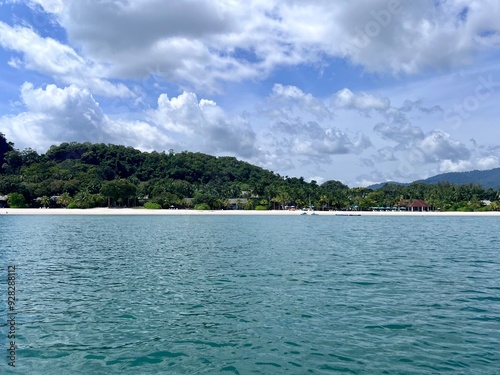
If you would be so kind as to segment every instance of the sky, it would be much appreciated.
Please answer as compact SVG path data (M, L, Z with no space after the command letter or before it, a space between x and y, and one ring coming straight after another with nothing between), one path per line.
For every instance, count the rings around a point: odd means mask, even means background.
M409 182L447 172L500 168L500 4L499 0L251 0L23 0L0 0L0 131L21 150L29 147L43 153L52 145L71 141L120 144L146 151L194 151L219 156L233 156L283 175L317 181L338 180L352 187L387 181Z

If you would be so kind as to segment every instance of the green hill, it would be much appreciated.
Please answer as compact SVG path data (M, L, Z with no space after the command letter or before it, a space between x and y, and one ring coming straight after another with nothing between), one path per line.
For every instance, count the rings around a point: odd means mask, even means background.
M452 184L479 184L486 188L500 189L500 168L494 169L481 171L477 170L465 172L453 172L441 174L422 180L417 181L422 182L430 184L435 184L439 182L448 182Z
M196 152L142 152L133 148L119 145L82 143L74 142L51 146L47 152L41 155L32 149L18 150L0 134L0 207L53 207L86 208L101 206L144 206L148 208L197 208L224 209L233 208L256 209L278 209L314 207L319 210L369 210L373 207L395 207L403 201L418 199L426 200L433 208L443 210L495 210L499 208L498 193L499 170L440 175L426 181L409 184L385 184L380 189L350 188L338 181L332 180L319 185L315 181L307 182L302 178L283 176L229 156L218 157ZM495 203L486 207L482 203L485 199ZM467 182L481 183L487 188Z
M175 207L192 207L203 203L214 209L228 208L228 199L241 199L247 209L282 208L286 206L305 206L310 199L314 205L323 204L321 194L349 188L338 181L327 181L322 189L314 182L308 183L302 178L286 177L228 156L218 157L196 152L142 152L133 148L119 145L70 142L53 146L42 156L30 148L21 151L6 147L2 155L4 162L0 171L0 196L14 193L22 195L27 206L52 205L86 208L109 205L141 205L148 201L164 208Z
M487 189L500 189L500 168L495 169L479 171L478 170L465 172L453 172L441 174L425 179L414 181L414 183L436 184L440 182L446 182L455 185L478 184ZM367 187L372 190L378 190L389 184L394 184L404 186L411 185L408 183L402 183L391 181L371 185Z

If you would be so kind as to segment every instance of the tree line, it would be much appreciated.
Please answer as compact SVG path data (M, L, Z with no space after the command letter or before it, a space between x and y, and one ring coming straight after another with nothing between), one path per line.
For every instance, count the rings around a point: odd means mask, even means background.
M185 208L223 209L231 207L229 198L238 199L239 207L258 210L313 207L318 210L369 210L373 207L395 207L406 201L417 199L425 200L433 209L445 211L466 211L499 210L499 192L493 189L487 189L475 184L455 185L445 182L436 184L414 183L406 186L394 184L388 184L377 190L359 187L351 188L338 181L331 180L320 185L315 181L308 182L301 178L283 176L239 160L233 157L217 157L195 152L142 152L133 148L119 145L82 143L74 142L51 146L43 155L32 149L19 150L0 133L0 195L9 196L8 204L12 207L63 207L74 208L109 207ZM492 201L491 205L484 205L485 200Z

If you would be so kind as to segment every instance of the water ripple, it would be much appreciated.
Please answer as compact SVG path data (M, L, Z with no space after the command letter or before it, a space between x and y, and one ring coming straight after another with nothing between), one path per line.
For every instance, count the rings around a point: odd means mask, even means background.
M210 374L222 372L236 374L323 374L332 373L373 374L495 373L500 361L500 255L496 245L500 238L500 223L494 218L427 218L361 217L355 221L338 217L201 217L0 216L3 256L19 266L18 374Z

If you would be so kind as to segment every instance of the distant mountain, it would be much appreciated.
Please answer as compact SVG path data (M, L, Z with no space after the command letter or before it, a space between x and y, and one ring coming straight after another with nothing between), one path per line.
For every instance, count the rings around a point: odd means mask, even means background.
M394 181L387 181L380 183L371 185L366 188L373 190L377 190L380 189L389 184L392 184L404 186L410 185L407 183L402 183Z
M418 182L422 182L430 184L434 184L440 182L448 182L454 184L467 184L471 183L475 184L479 184L486 188L500 189L500 168L480 171L476 170L467 172L456 172L446 173L438 175L423 180L415 181Z
M415 182L430 184L435 184L441 182L448 182L455 185L468 184L480 184L484 188L500 189L500 167L495 169L479 171L477 170L465 172L453 172L441 174L426 179L414 181ZM369 189L377 190L388 184L396 184L406 186L410 184L408 184L390 181L391 182L385 182L368 186Z

